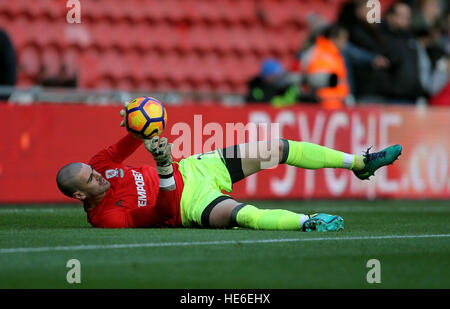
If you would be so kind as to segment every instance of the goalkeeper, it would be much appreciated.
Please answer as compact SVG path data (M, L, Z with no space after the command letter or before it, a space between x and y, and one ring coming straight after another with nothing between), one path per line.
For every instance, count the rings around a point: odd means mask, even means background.
M401 153L401 145L394 145L374 154L368 151L363 155L352 155L314 144L282 139L235 145L230 147L188 157L178 162L172 162L172 144L167 143L167 139L156 137L143 143L156 162L156 168L151 166L133 167L123 164L124 160L129 157L143 142L128 134L115 144L99 152L86 164L78 162L67 164L60 169L57 175L57 184L61 192L82 202L89 222L93 227L110 228L188 227L217 228L243 227L252 229L271 230L334 231L343 229L344 221L340 216L324 214L301 214L279 209L259 209L252 205L238 202L221 191L231 192L233 184L262 169L282 164L286 164L307 169L332 168L341 168L351 170L359 179L368 179L380 167L393 163Z

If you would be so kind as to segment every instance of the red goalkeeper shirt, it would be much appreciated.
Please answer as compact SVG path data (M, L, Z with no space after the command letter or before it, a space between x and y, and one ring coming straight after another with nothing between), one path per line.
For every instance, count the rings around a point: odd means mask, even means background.
M121 163L143 143L128 134L115 144L99 152L90 160L88 164L110 182L111 186L102 200L94 209L87 211L88 221L93 227L112 228L135 228L158 227L172 227L181 226L180 202L183 185L182 176L178 169L178 163L173 165L176 190L168 191L159 189L159 177L154 167L146 165L139 167L128 166Z

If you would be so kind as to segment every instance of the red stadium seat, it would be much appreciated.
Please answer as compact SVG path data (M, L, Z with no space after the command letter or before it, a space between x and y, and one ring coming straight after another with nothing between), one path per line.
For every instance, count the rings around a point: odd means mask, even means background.
M136 89L136 83L134 83L134 81L128 78L125 77L117 81L116 82L116 89L120 90L129 91Z
M160 22L164 19L164 11L160 4L161 1L157 0L147 0L145 1L139 1L134 3L138 3L137 4L144 14L143 13L143 18L148 21L155 23Z
M100 78L101 72L100 68L99 59L100 58L96 52L91 51L87 52L81 54L78 59L79 63L78 81L79 87L84 88L95 88Z
M200 14L197 8L196 4L197 0L180 0L178 6L179 4L179 9L183 14L181 18L191 24L198 23L200 20Z
M95 24L96 23L104 22L107 18L106 13L104 6L105 6L105 2L93 1L84 1L82 5L81 6L81 14L82 22L83 22L87 21L85 19Z
M248 71L248 63L250 60L246 57L242 58L242 57L238 58L234 57L229 57L224 60L224 67L226 70L226 79L227 83L233 87L233 88L246 83L249 77Z
M143 8L143 4L142 0L127 0L127 1L126 5L121 5L121 7L123 14L123 18L129 23L134 25L138 25L144 22L145 20L145 16L146 14L144 9Z
M231 35L229 29L221 25L217 25L208 29L208 33L206 34L210 41L211 45L213 51L220 54L225 54L229 53L232 49L231 42Z
M102 77L97 80L95 84L95 88L97 89L104 90L112 90L116 89L116 82L113 80L108 76L109 77Z
M203 59L195 54L191 54L190 56L187 56L183 62L183 66L185 67L185 71L189 73L185 77L186 81L190 83L194 89L205 81L207 76L207 71L203 62Z
M169 78L168 75L167 69L162 58L158 53L150 52L142 56L141 61L141 68L143 71L146 79L149 80L155 84Z
M183 54L187 54L193 51L194 49L194 43L191 36L192 32L190 27L183 25L183 26L176 28L176 34L177 38L175 42L176 43L174 47L178 52Z
M37 78L40 73L41 69L41 64L39 56L38 51L36 48L32 47L26 47L28 48L23 48L20 52L18 59L19 57L18 63L19 61L19 71L20 71L33 78Z
M124 77L132 81L136 84L142 83L146 78L142 60L138 53L131 50L125 53L121 53L121 60L123 63L125 68L125 72Z
M122 58L122 54L118 51L112 50L103 55L102 53L101 57L100 68L102 77L108 77L115 81L127 76L127 68L125 63Z
M251 48L249 40L249 36L247 32L247 28L237 25L229 27L227 31L229 36L229 43L231 50L238 54L244 54L250 52Z
M216 6L217 5L212 5L207 1L197 1L195 4L198 11L200 20L208 24L213 24L219 22L220 15Z
M194 50L201 53L206 53L212 50L213 46L213 44L212 40L215 39L220 39L218 38L212 38L209 33L207 27L197 26L195 26L190 29L188 36Z
M33 23L32 27L28 30L30 33L30 38L31 42L36 44L42 48L49 46L55 46L62 50L65 48L68 40L82 40L79 35L83 36L83 33L77 33L80 29L82 32L83 25L68 25L67 23L58 21L58 22L49 20L48 18L43 18Z
M180 85L187 80L187 75L190 74L186 71L186 67L184 63L184 59L180 55L176 53L168 53L163 59L163 64L169 73L166 77L166 80L170 81L174 86Z
M100 43L104 41L104 49L109 45L107 43L108 39L107 34L101 37L101 28L99 33L93 32L88 22L86 22L79 24L69 24L62 22L58 28L61 32L57 34L59 44L65 46L68 48L77 48L81 50L97 45L95 40L99 40Z
M61 55L60 55L58 50L54 47L50 47L43 49L41 52L41 63L44 68L45 76L49 77L53 77L58 76L61 72L62 66L61 59Z
M3 0L5 1L0 1L0 14L3 14L9 17L15 17L17 14L18 16L18 7L17 3L19 2L12 0Z
M78 50L70 48L66 48L63 52L61 56L61 64L64 68L65 71L68 76L74 76L78 75L79 67L79 54Z
M125 12L123 8L124 6L128 6L130 4L124 5L124 1L120 0L108 0L103 3L101 2L97 5L102 6L102 10L103 18L108 20L112 23L117 24L123 23L126 19L126 17Z
M43 1L39 1L40 5L40 7L44 9L43 10L42 14L49 17L54 20L61 20L61 18L65 18L69 9L63 1L63 3L59 2L55 3L55 1L51 0L45 0ZM82 11L82 6L81 9Z
M30 18L34 17L30 14L29 5L29 4L27 0L9 0L8 3L12 16L24 16Z
M119 23L116 25L111 25L111 29L110 30L111 34L109 47L117 49L123 52L129 48L133 47L133 43L134 43L132 40L133 38L131 34L133 31L133 27L126 23Z
M60 19L65 18L69 8L66 7L66 3L52 0L41 0L37 1L27 1L27 10L30 15L33 19L48 18L52 20L56 20Z
M149 40L151 44L151 48L158 51L162 52L166 52L170 51L174 49L176 45L176 32L174 28L166 24L161 24L155 27L150 27L148 32L146 36Z
M306 23L306 18L308 11L308 7L311 2L304 3L300 1L287 1L285 5L286 9L288 13L288 18L289 22L299 27L305 27Z
M217 85L224 81L225 79L224 69L222 61L219 57L214 54L207 54L202 60L202 65L204 66L205 72L205 80L213 85Z
M270 48L269 44L270 44L267 39L266 29L262 27L253 27L248 29L248 35L249 45L252 52L257 55L267 55L268 53Z
M262 11L264 18L265 22L271 27L279 28L284 26L289 20L290 13L287 9L286 2L278 0L279 1L269 0L262 0L258 2L257 7Z
M169 22L175 23L183 19L184 18L184 14L182 10L180 10L180 3L183 1L177 0L163 0L165 1L160 1L159 4L160 5L163 12L162 15L163 15L163 19Z
M111 38L112 34L111 30L111 26L107 23L98 23L94 24L90 23L89 26L88 30L91 38L89 46L93 46L101 50L104 50L110 48L112 39Z
M13 26L14 19L9 17L9 16L0 12L0 26L4 31L9 32L11 28L13 28L14 24Z
M266 32L268 44L268 48L271 54L276 57L281 55L285 53L289 50L289 45L286 41L282 35L280 35L280 31L279 31L275 29L271 29Z
M28 18L22 16L14 18L12 23L8 24L8 33L10 37L13 42L15 48L19 51L23 49L27 45L31 44L31 33L25 30L32 28L32 24L30 22Z
M258 19L257 14L256 5L254 1L229 0L228 1L233 8L239 20L243 25L250 26L256 23Z
M153 34L151 33L151 29L146 23L145 21L140 24L127 27L129 30L127 34L127 39L125 40L129 42L128 49L132 49L143 53L147 52L152 48L153 42L152 43Z

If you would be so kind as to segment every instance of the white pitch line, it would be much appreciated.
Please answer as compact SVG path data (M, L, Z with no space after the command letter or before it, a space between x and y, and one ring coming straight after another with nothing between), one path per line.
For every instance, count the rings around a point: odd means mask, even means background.
M114 244L106 245L90 245L68 246L41 247L19 248L6 248L0 249L0 254L19 253L49 252L54 251L83 251L90 250L113 249L139 248L158 247L198 246L207 245L229 245L252 244L273 243L296 242L325 241L359 240L372 240L395 239L435 238L450 237L450 234L424 234L422 235L398 235L376 236L364 236L340 237L301 238L274 239L256 240L233 240L215 241L193 242L177 242L155 243Z

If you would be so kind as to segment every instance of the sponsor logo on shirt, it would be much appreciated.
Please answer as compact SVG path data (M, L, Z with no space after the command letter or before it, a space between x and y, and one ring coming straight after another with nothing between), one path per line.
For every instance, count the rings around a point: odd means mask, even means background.
M114 178L112 177L117 177L119 173L117 167L116 169L112 169L106 170L105 175L107 179Z
M137 188L138 200L138 207L143 207L147 205L147 200L145 188L145 184L143 176L141 173L133 170L131 170L134 177L135 183Z
M120 176L120 178L123 178L124 176L124 171L120 168L115 168L117 169L112 169L106 170L105 175L107 179L109 179L115 177Z

